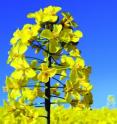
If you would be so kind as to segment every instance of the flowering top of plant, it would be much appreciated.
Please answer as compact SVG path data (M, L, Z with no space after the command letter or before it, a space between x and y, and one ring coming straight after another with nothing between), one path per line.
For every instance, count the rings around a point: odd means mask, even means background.
M63 96L64 102L69 103L74 107L75 106L83 108L88 107L92 104L92 97L91 93L92 87L89 80L89 75L91 71L91 67L85 65L84 59L80 56L80 50L78 50L77 45L79 41L83 36L82 32L80 30L76 30L77 25L74 20L72 16L69 12L61 12L62 18L57 15L61 10L61 8L56 6L49 6L45 8L40 10L33 13L29 13L26 17L35 19L35 24L25 24L22 29L18 29L13 33L13 37L10 41L12 47L9 51L9 55L7 63L11 65L15 69L13 73L6 79L6 91L8 91L9 101L15 100L24 102L27 104L34 104L35 99L39 97L47 98L45 97L44 92L41 88L52 78L52 83L50 87L51 89L51 96L54 95L59 96ZM31 50L35 52L34 56L28 56L30 49ZM58 91L60 87L63 88L64 95ZM48 58L51 57L51 60ZM44 58L43 60L40 58Z

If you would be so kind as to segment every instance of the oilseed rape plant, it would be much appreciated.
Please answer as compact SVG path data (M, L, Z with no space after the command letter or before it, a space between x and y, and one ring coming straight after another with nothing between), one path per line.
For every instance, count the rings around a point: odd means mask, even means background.
M73 117L69 122L66 121L70 116L67 117L67 114L63 121L62 116L67 113L67 109L65 113L65 108L60 106L68 104L72 108L68 112L72 114L72 110L85 110L85 109L90 110L93 99L91 91L93 87L90 83L89 76L91 72L91 67L86 65L84 60L81 55L81 53L77 46L79 44L79 40L83 37L83 33L78 29L76 29L78 26L69 12L61 12L61 7L55 6L49 6L45 8L35 12L30 13L26 16L35 20L35 24L25 24L22 29L17 29L13 34L13 36L10 41L11 47L8 53L9 55L7 62L14 70L11 75L6 77L6 85L4 89L8 94L8 100L4 102L4 112L3 116L4 120L0 120L4 124L11 123L11 119L13 124L25 124L29 123L34 124L40 123L41 124L52 124L57 124L61 123L65 121L67 124L72 123L70 124L76 123L75 121L77 117L74 114L74 122L72 121ZM56 107L58 107L58 111L62 114L61 115L56 111ZM60 16L56 15L60 12Z

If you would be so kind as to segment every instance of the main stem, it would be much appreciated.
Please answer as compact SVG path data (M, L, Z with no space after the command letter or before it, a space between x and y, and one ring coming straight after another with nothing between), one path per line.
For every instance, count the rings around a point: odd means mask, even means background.
M47 124L50 124L50 107L51 107L50 98L52 96L50 95L50 78L49 78L49 81L45 85L47 88L45 89L45 94L47 98L45 99L45 108L47 112ZM49 55L48 61L49 63L48 63L48 67L51 67L51 56ZM48 99L47 99L48 98Z

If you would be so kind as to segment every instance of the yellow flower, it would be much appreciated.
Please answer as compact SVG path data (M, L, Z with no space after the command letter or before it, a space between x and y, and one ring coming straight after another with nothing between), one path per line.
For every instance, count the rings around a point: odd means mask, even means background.
M68 28L64 28L61 32L60 34L60 38L62 42L66 42L67 43L71 42L75 42L75 43L79 41L81 37L82 39L83 35L81 31L77 30L74 32L73 31L73 30Z
M55 22L58 18L58 16L56 16L56 13L60 11L61 9L61 7L53 6L49 6L45 8L44 9L44 13L46 17L47 18L48 18L50 22Z
M69 35L72 35L70 37L72 42L78 42L80 39L81 37L82 39L83 35L81 31L77 30Z
M43 16L43 10L41 8L40 10L34 13L30 13L26 16L29 18L35 18L36 23L39 24L42 22Z
M47 64L43 63L41 65L42 71L38 74L37 78L41 81L45 83L46 83L50 80L48 79L52 77L56 74L56 69L54 68L48 68Z
M81 57L77 57L75 63L75 67L78 68L84 68L85 66L85 62L83 58Z
M80 97L79 90L80 90L79 86L79 82L72 82L71 80L67 80L66 85L64 89L65 93L65 99L69 102L71 102L73 97L78 100L80 99Z
M10 42L13 46L17 44L15 43L19 43L20 47L22 47L22 49L26 50L27 48L27 46L29 46L31 41L35 39L36 36L38 36L38 32L40 28L40 26L36 24L37 25L27 24L25 25L24 26L22 30L17 29L15 33L14 32L13 37L10 41Z
M60 7L54 6L49 6L45 8L43 9L45 10L40 9L40 10L34 13L30 13L26 16L29 18L35 18L36 23L40 24L42 23L49 22L47 21L52 22L53 22L57 21L58 17L56 14L58 13L56 12L58 12L62 9Z
M61 22L64 26L65 27L67 28L73 26L73 27L77 27L77 24L72 20L74 20L70 13L68 12L62 12L63 18L61 21Z
M11 66L15 68L16 70L10 75L14 78L17 79L26 78L24 77L29 78L33 78L36 74L37 73L33 70L25 59L21 59L18 61L13 61L11 64Z
M9 55L7 62L7 64L11 63L13 61L20 61L18 60L24 58L24 52L26 52L27 48L28 47L24 48L26 47L21 47L19 44L18 42L18 44L12 47L8 53Z
M72 68L75 62L74 62L73 58L65 55L64 54L61 58L61 64L69 67Z
M93 102L93 97L91 92L90 92L85 95L84 96L81 102L82 103L84 104L86 108L89 108L90 106Z
M12 45L16 44L19 39L20 41L21 35L21 30L17 29L13 34L13 37L10 41L10 42Z
M93 87L89 82L83 81L81 79L80 85L84 91L85 90L87 92L91 91L93 88Z
M7 94L9 94L9 98L17 99L17 98L21 96L21 91L18 89L12 89L10 93Z
M57 52L60 48L60 46L58 42L59 42L59 35L62 29L62 25L61 24L57 24L53 26L53 31L51 31L48 29L43 30L40 35L42 38L47 38L49 41L49 50L52 54L53 53Z
M11 89L21 89L21 87L27 84L28 80L26 79L22 80L18 80L11 77L6 77L6 81L5 84L6 82L6 87L8 90Z
M37 97L33 89L28 88L24 88L22 91L22 95L24 98L28 98L27 99L32 101Z
M22 89L22 99L26 99L32 101L36 99L38 97L44 97L45 95L43 91L38 87L34 87L33 89L26 87Z
M38 30L39 32L40 27L39 25L35 25L28 24L24 25L24 26L22 30L17 29L15 33L14 32L13 37L10 41L10 43L14 46L10 49L9 54L9 56L7 62L8 63L12 62L13 61L19 61L20 58L21 60L24 56L24 53L27 51L28 47L29 46L31 41L35 39L38 35Z
M28 24L24 25L23 29L21 31L22 34L20 42L22 46L23 45L29 46L31 41L35 39L35 37L39 36L38 35L38 32L40 28L40 26L38 25L37 25Z
M75 57L79 57L80 56L80 52L77 48L70 51L70 56Z

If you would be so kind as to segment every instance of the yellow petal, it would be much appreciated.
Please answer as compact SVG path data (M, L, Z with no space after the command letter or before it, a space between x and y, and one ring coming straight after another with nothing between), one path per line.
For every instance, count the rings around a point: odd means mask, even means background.
M70 51L70 56L76 57L80 56L80 53L78 49L73 49L75 50Z
M36 73L33 69L29 68L27 69L26 69L25 73L28 79L29 78L33 78L36 74Z
M85 63L83 59L84 58L78 57L77 56L76 61L75 63L77 67L82 67L82 69L85 65Z
M61 10L61 7L55 6L49 6L45 8L44 9L44 13L46 14L50 14L54 15Z
M71 41L76 42L78 42L80 38L84 37L83 36L82 32L78 30L74 32L72 38L71 36Z
M10 97L14 99L15 99L21 96L20 90L14 89L13 89L10 94Z
M11 78L12 77L16 79L19 79L24 78L22 77L24 73L23 72L22 70L16 70L11 74Z
M49 80L49 76L45 74L45 75L42 76L42 82L47 83Z
M48 70L49 76L49 77L53 77L56 73L56 69L52 68L54 69L50 69Z
M71 96L68 92L65 96L65 100L70 103L72 99L71 100Z
M43 39L44 38L51 39L52 37L52 32L48 29L46 29L42 31L40 35Z
M60 48L60 47L58 43L55 39L52 39L51 41L50 39L49 50L51 53L56 53Z
M62 29L62 25L60 24L56 24L55 26L54 24L53 33L56 33L54 34L58 35Z
M43 72L39 73L41 74L38 74L37 78L41 81L45 83L47 83L49 80L49 75Z
M42 63L41 65L42 71L47 71L48 69L48 67L46 63Z

